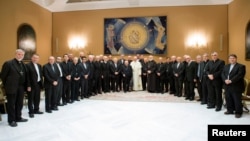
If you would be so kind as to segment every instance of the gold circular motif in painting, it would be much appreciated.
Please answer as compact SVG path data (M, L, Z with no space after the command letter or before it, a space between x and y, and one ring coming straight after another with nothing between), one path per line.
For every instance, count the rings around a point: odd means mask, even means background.
M147 28L142 24L138 22L132 22L134 23L129 23L129 24L125 26L121 34L122 36L122 41L125 46L130 49L137 50L143 48L148 41L148 35Z

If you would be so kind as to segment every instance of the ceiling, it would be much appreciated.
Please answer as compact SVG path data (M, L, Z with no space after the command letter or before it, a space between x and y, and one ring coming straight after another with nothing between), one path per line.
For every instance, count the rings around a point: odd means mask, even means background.
M172 6L184 6L205 5L223 5L228 4L234 0L31 0L31 1L52 12L74 11L84 10L88 10L109 9L124 8L137 7L151 7Z

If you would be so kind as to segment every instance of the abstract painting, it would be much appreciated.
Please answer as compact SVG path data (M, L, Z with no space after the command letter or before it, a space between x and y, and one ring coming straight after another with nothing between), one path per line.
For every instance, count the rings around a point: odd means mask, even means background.
M167 16L157 16L155 17L137 17L115 18L108 18L104 19L104 54L112 54L116 55L121 54L167 54Z

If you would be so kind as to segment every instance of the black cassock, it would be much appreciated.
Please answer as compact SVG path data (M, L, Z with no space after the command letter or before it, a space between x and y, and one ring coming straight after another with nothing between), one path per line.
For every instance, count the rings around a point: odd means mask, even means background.
M148 85L147 86L149 92L155 92L156 90L156 71L157 65L155 61L153 60L152 60L148 62L147 67L147 72L150 71L152 72L150 73L148 73L147 82Z

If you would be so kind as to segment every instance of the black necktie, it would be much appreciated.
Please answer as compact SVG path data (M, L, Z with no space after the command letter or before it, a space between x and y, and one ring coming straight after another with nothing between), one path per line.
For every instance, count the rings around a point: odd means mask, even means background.
M24 72L23 71L23 67L21 62L19 62L20 72L20 73L22 76Z
M55 71L53 64L51 64L51 66L54 73Z

